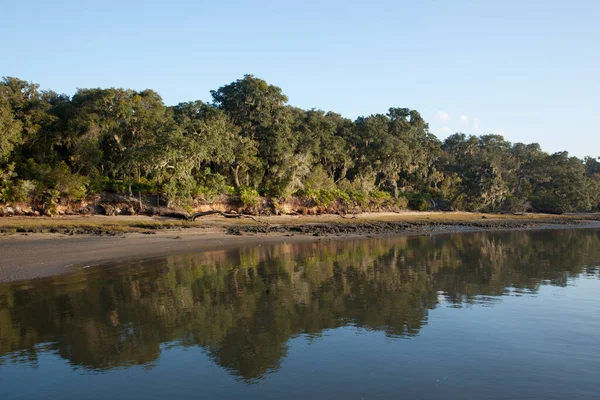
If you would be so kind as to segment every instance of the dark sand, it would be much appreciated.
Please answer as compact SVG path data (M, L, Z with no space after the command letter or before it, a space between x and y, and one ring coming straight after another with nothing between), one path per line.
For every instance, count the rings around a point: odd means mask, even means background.
M113 232L107 236L87 234L77 235L58 233L17 233L0 235L0 282L15 281L42 277L64 273L72 269L111 261L157 257L171 254L284 243L336 240L377 235L427 235L473 231L592 228L600 228L597 216L540 217L539 215L526 217L488 216L464 213L408 213L394 215L386 214L364 215L355 219L342 219L338 216L302 217L265 217L259 223L242 221L225 221L218 218L203 221L197 227L153 230L146 233L131 233ZM115 221L122 217L104 217L102 221Z

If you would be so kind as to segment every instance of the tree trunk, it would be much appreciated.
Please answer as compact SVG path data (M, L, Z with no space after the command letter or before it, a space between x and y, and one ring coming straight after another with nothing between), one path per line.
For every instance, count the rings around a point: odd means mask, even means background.
M240 166L238 165L234 167L232 167L232 169L234 180L234 184L236 188L238 188L240 187L239 176L239 172Z
M394 198L398 198L399 192L398 188L398 184L397 181L393 180L392 181L392 189L393 193L392 193Z
M518 197L520 192L521 185L522 183L523 177L521 174L518 179L518 182L514 192L513 193L515 197Z

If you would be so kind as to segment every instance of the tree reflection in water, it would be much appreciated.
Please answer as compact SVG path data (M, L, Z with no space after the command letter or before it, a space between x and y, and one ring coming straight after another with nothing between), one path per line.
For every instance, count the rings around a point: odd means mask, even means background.
M565 286L569 278L583 273L599 274L595 267L600 259L600 232L596 230L563 230L557 231L460 234L436 237L400 237L304 244L290 244L181 255L148 261L118 263L43 279L0 285L0 362L26 362L34 365L40 351L54 352L74 365L95 371L156 362L164 346L201 346L217 364L245 380L255 380L278 368L287 351L288 340L301 334L319 336L324 330L351 324L366 329L384 331L388 336L407 337L416 336L428 321L428 312L443 301L459 307L466 304L495 302L510 292L535 294L542 284Z

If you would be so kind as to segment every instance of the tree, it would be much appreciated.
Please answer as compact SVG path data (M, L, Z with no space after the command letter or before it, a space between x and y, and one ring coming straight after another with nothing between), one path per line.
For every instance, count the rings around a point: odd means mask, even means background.
M295 161L293 156L298 140L291 134L291 109L285 105L287 98L278 87L268 84L263 80L257 78L247 74L244 78L211 92L215 106L224 111L230 118L233 123L240 128L242 137L257 141L258 153L263 169L253 180L262 184L263 190L267 193L275 195L282 195L288 193L293 179Z
M532 199L534 208L539 212L561 213L579 210L588 211L597 206L599 201L599 190L598 181L593 180L586 176L586 168L582 161L575 157L570 157L567 152L558 152L544 158L537 175Z
M22 126L21 122L14 119L10 105L6 100L0 99L0 163L8 161L9 158L15 146L21 143L22 133Z
M509 151L511 145L500 135L485 135L478 138L474 136L465 137L461 132L448 137L444 142L442 148L444 152L444 170L449 175L455 174L460 181L458 190L451 201L455 206L464 207L470 210L481 210L494 211L503 205L510 192L507 182L513 171L514 165Z
M133 195L133 190L161 196L171 203L188 204L195 198L206 200L227 193L235 186L238 193L286 198L297 193L302 198L310 188L345 207L350 204L381 204L381 199L402 196L416 209L451 208L478 211L584 211L600 209L600 160L588 157L583 160L564 153L547 154L536 144L510 143L498 135L468 136L458 132L441 143L429 130L428 124L415 109L393 107L382 113L362 116L353 121L338 114L315 109L306 110L288 105L288 100L280 88L251 75L246 76L212 91L212 102L190 101L167 107L156 91L115 88L80 89L71 97L41 88L37 84L6 76L0 83L0 180L3 203L13 198L56 203L61 199L81 199L85 194L112 191ZM392 200L389 204L401 205L404 201Z

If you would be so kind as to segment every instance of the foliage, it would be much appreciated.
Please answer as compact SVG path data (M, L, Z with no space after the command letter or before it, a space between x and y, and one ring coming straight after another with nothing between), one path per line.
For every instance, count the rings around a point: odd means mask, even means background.
M227 184L227 178L219 173L213 173L208 167L199 179L196 191L195 196L201 199L211 201L220 195L225 194L231 194L235 192L233 188Z
M12 202L24 202L28 201L31 196L34 192L36 188L35 184L31 181L27 180L16 180L10 189L9 194L8 200Z
M238 187L237 190L237 194L239 195L242 205L246 208L253 210L257 208L259 204L260 196L257 190L249 187Z
M362 116L353 121L333 112L292 107L281 89L251 75L247 75L212 92L212 103L198 100L166 106L155 91L114 88L80 89L71 97L40 89L38 85L8 76L0 82L0 201L46 199L78 201L87 195L108 191L132 194L159 195L171 204L189 206L195 198L210 201L236 191L247 208L258 208L258 193L283 200L294 194L323 207L335 204L366 209L390 207L424 210L443 204L454 209L477 211L528 211L564 212L598 210L600 203L600 162L595 158L578 159L565 153L547 154L536 144L511 143L498 135L468 136L459 132L441 142L429 132L429 126L415 109L392 107L385 113Z
M429 203L426 195L422 194L413 194L410 198L408 202L409 207L414 210L419 211L427 211L429 208Z

